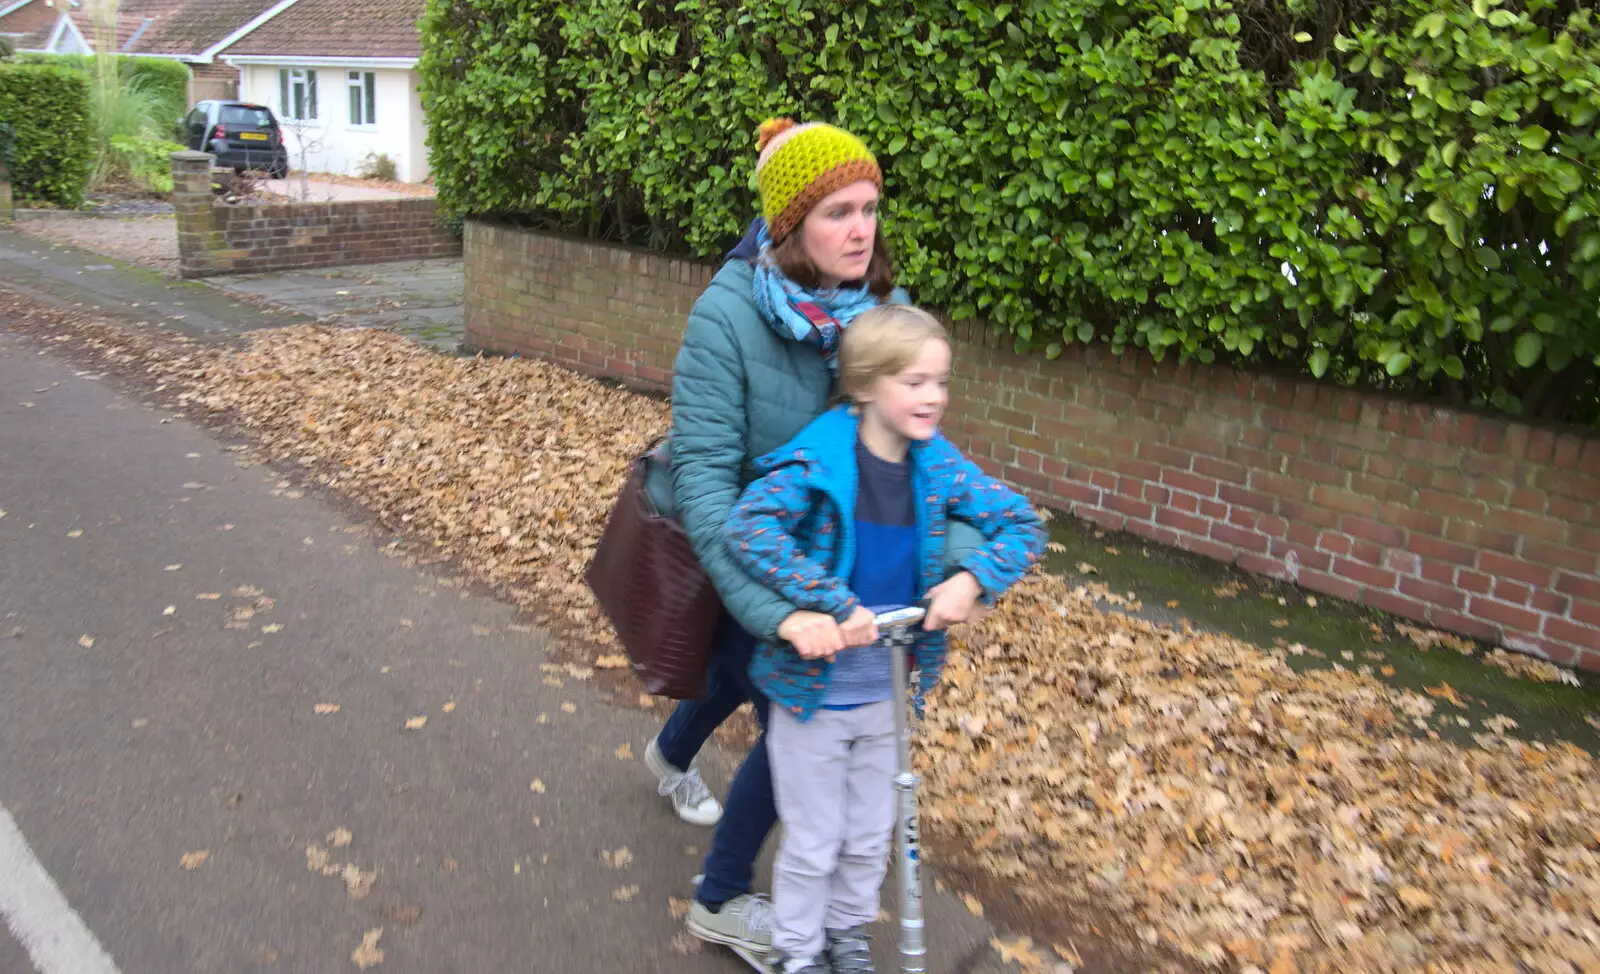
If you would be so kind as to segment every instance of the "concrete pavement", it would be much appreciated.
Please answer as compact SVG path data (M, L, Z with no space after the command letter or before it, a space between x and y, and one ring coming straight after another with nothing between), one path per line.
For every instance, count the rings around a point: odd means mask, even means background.
M122 972L350 971L364 932L382 927L380 972L734 972L745 968L724 951L700 951L671 913L670 897L685 897L710 833L680 823L659 800L635 757L659 722L600 681L549 674L543 636L519 624L513 607L383 553L389 540L336 500L302 494L270 468L243 467L227 442L68 360L27 336L0 331L0 609L0 798L42 865ZM930 888L927 910L937 972L999 971L987 925ZM0 972L32 970L17 942L0 928ZM354 899L345 880L307 867L312 864L354 865L356 890L375 873L371 894ZM720 791L737 754L710 754L711 784ZM893 929L883 926L876 943L881 970L892 970ZM614 869L602 857L626 846L632 862ZM347 828L350 845L333 849L326 836ZM210 853L190 870L185 854Z
M375 264L219 276L201 281L181 281L125 261L0 227L0 263L6 267L5 283L23 293L59 304L82 304L88 309L112 312L203 337L335 316L345 324L393 331L453 355L463 339L463 275L461 258L398 261ZM71 229L106 227L110 220L73 219Z
M302 322L308 319L285 308L260 308L201 283L176 280L149 269L64 244L52 243L0 226L0 284L29 297L60 307L73 307L110 314L126 320L180 331L196 338L216 339L258 328Z

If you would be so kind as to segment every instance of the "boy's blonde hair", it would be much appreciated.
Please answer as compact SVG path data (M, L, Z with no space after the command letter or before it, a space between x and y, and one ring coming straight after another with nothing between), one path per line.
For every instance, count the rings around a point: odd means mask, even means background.
M899 374L909 367L927 341L936 339L950 345L950 338L943 324L930 313L912 305L888 304L877 306L862 313L844 330L838 354L840 390L844 397L853 401L877 378Z

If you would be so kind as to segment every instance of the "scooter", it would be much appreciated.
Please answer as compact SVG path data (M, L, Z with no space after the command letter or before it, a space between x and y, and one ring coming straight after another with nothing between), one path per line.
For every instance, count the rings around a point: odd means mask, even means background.
M895 703L895 725L898 755L894 785L897 792L896 843L900 884L900 947L903 974L924 974L926 967L922 902L920 839L916 792L919 780L911 769L910 729L907 711L910 660L909 651L916 641L926 610L919 605L880 612L875 618L880 644L889 648ZM729 945L731 950L758 971L770 971L766 956Z

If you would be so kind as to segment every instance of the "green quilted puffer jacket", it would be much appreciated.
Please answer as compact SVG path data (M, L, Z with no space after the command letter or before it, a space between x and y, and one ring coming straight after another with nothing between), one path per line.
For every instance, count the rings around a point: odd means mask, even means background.
M659 463L650 470L646 488L658 509L679 519L726 609L743 628L761 639L774 640L779 624L797 608L752 578L731 558L725 538L725 524L742 491L757 475L755 460L785 444L828 408L834 379L817 347L780 336L760 317L752 295L753 267L736 251L692 307L673 379L669 470ZM952 565L984 539L976 529L964 524L951 524L948 558ZM910 303L905 291L895 290L891 302Z

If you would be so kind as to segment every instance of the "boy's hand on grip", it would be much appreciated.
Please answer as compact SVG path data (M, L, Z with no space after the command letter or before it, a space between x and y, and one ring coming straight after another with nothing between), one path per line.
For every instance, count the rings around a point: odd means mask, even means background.
M786 617L779 626L777 632L778 637L791 645L801 657L806 659L831 658L846 646L839 624L832 617L824 613L799 610Z
M862 606L858 606L840 628L846 647L858 647L870 645L876 641L878 636L874 613Z
M952 625L978 619L981 615L978 603L982 590L974 575L964 570L927 592L928 608L923 627L930 631L942 630Z

